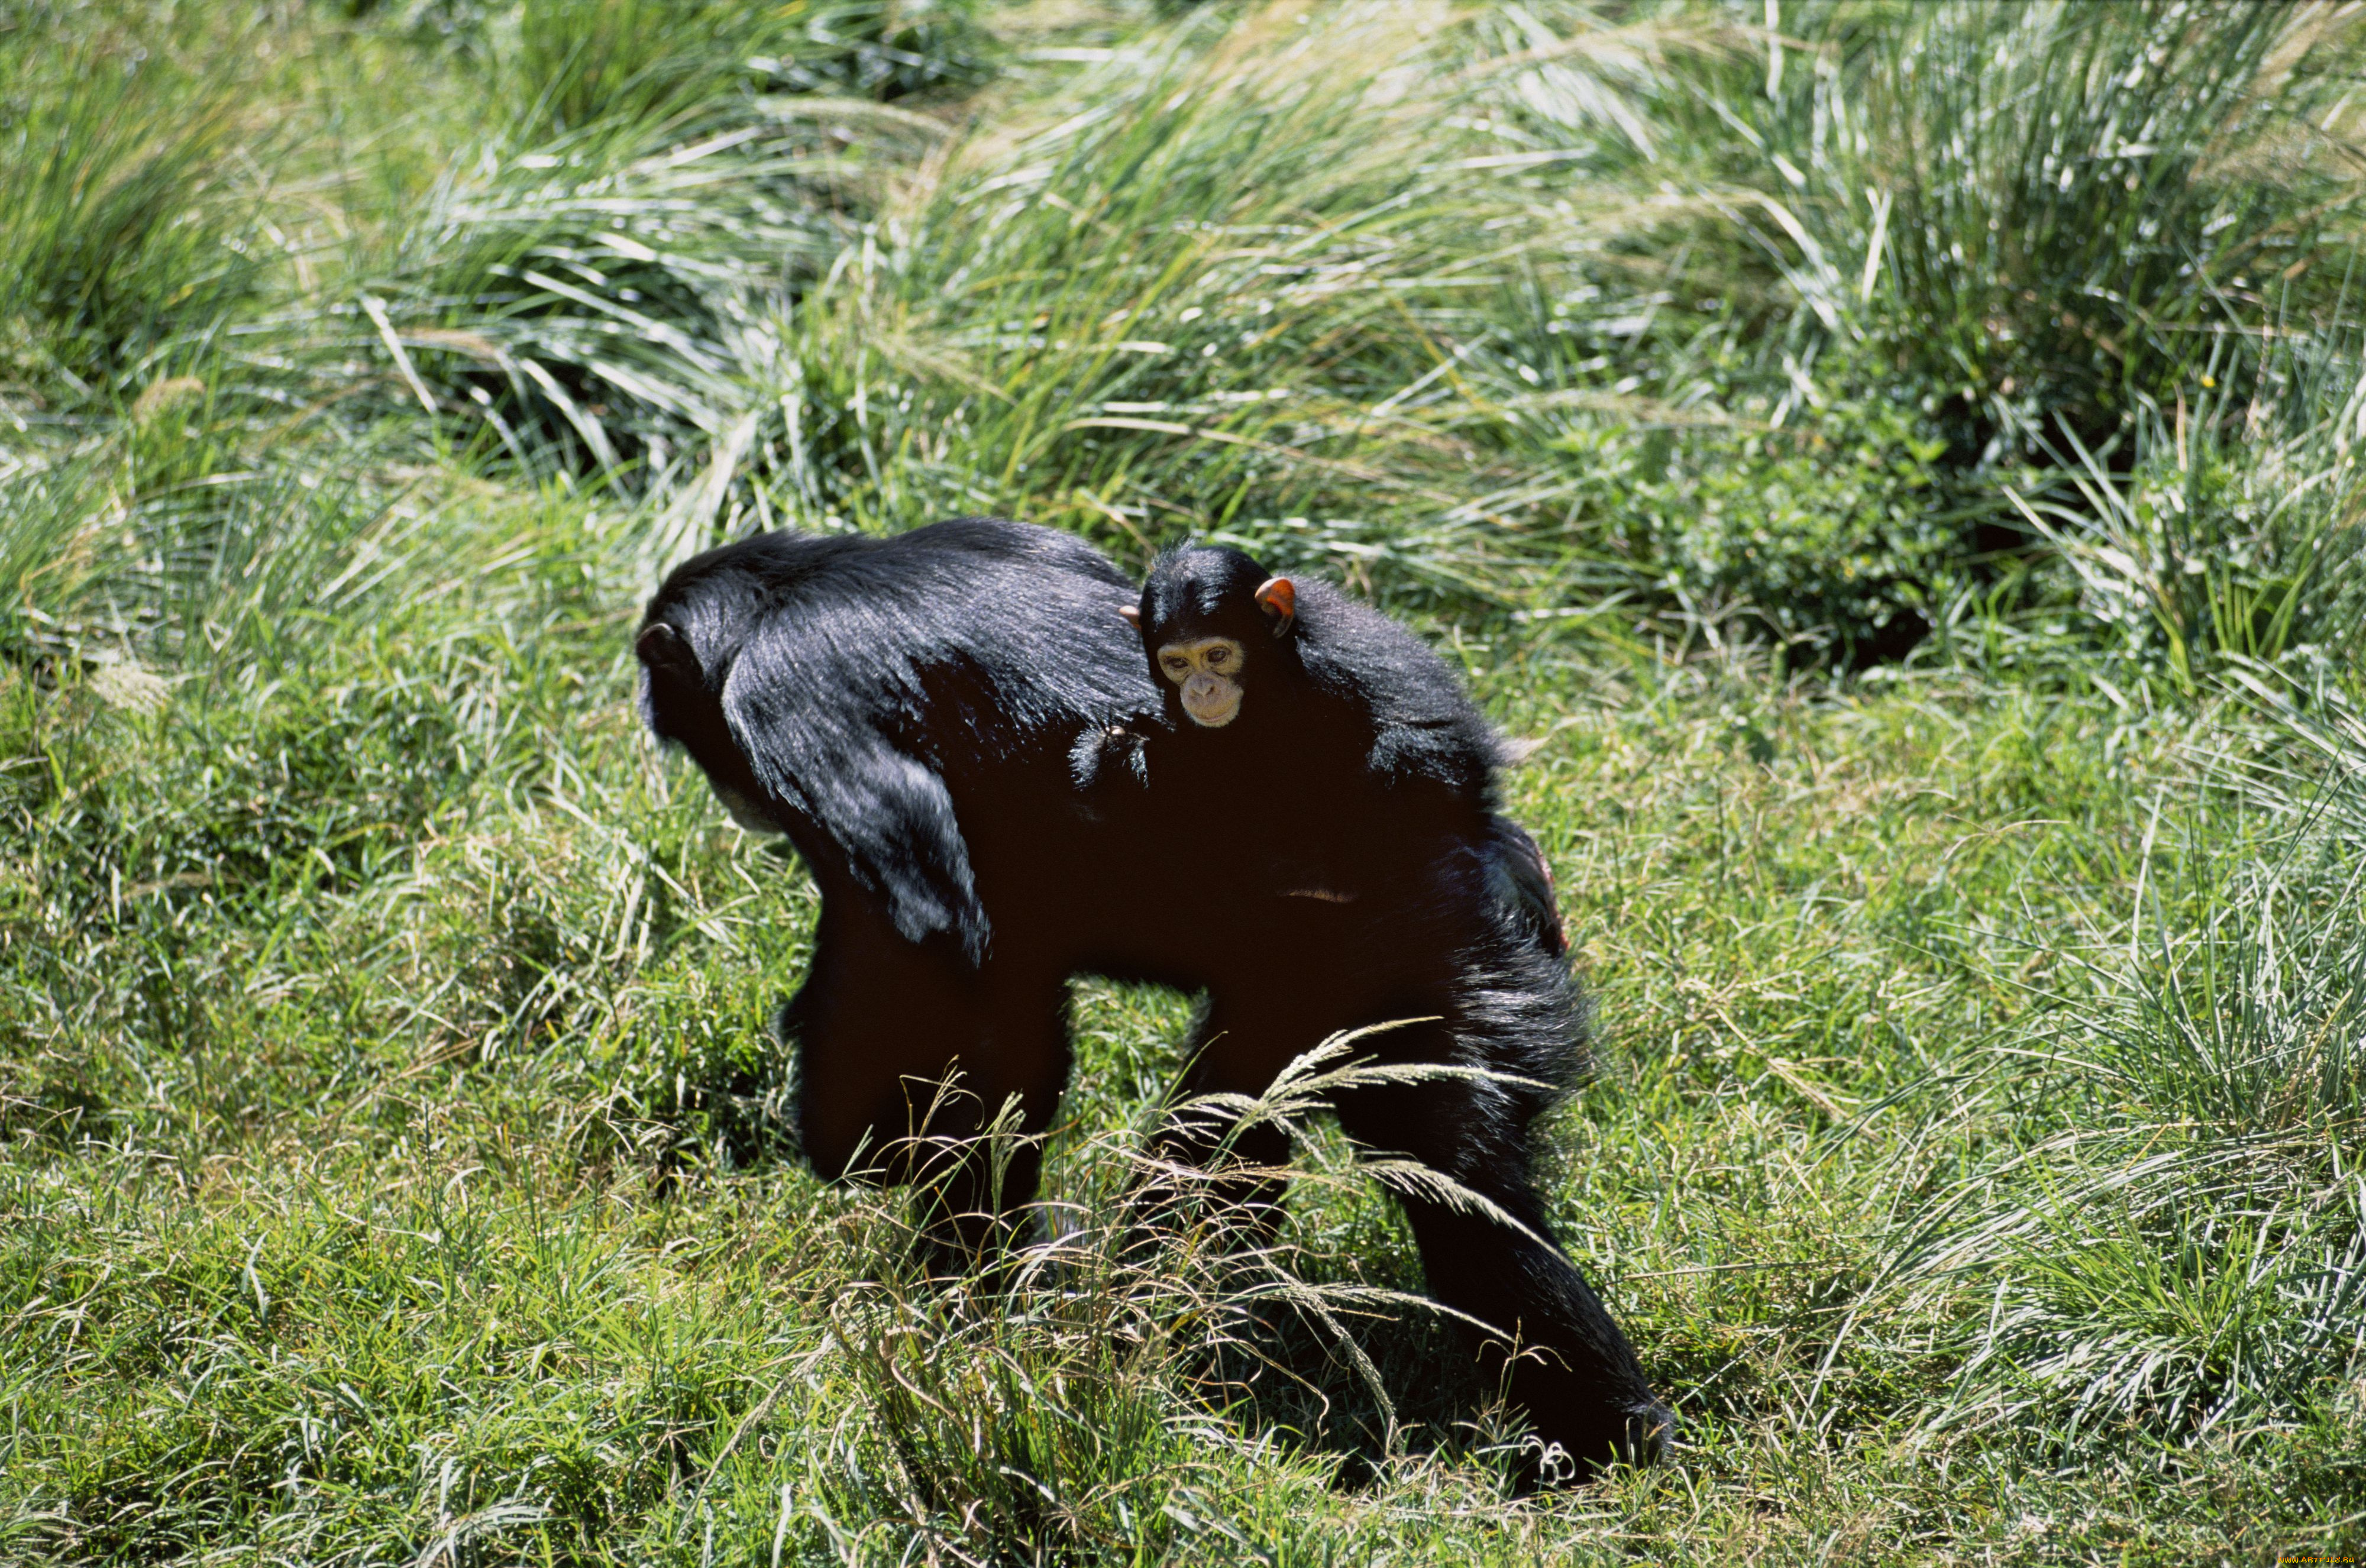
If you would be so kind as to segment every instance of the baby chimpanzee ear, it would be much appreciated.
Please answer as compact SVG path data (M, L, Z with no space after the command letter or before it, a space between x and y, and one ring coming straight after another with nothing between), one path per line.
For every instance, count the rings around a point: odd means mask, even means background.
M1120 607L1118 613L1128 624L1139 630L1141 623L1141 615L1138 606L1128 604Z
M1255 593L1256 601L1273 623L1272 631L1276 638L1284 636L1290 629L1294 619L1295 604L1294 584L1286 578L1275 577L1262 583Z

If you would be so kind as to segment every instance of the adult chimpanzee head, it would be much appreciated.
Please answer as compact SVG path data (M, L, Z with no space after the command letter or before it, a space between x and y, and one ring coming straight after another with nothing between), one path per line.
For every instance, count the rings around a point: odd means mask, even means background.
M731 735L723 705L723 692L748 626L755 623L762 603L751 587L752 573L722 571L715 563L732 561L727 550L698 557L677 570L649 606L634 648L643 668L641 704L644 719L659 742L683 747L701 766L719 801L744 829L767 835L783 830L736 738Z
M1289 579L1270 575L1251 557L1233 548L1185 545L1165 551L1153 566L1138 604L1120 611L1140 632L1154 671L1168 696L1197 727L1217 729L1231 724L1241 715L1249 685L1267 680L1285 678L1297 660L1290 641L1296 613L1296 591Z

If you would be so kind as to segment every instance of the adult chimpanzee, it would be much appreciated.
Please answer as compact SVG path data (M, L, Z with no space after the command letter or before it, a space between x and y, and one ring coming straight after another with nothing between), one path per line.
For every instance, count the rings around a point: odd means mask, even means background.
M1234 879L1288 896L1231 904L1221 934L1236 955L1210 998L1185 1089L1189 1095L1256 1094L1295 1056L1333 1031L1416 1019L1358 1042L1380 1064L1443 1066L1448 1074L1348 1089L1335 1100L1344 1129L1366 1149L1403 1156L1453 1180L1462 1196L1409 1181L1399 1186L1435 1296L1499 1333L1485 1341L1497 1357L1517 1341L1509 1386L1543 1435L1583 1461L1657 1452L1672 1424L1618 1327L1551 1236L1533 1174L1532 1128L1581 1069L1583 1019L1543 863L1528 836L1496 814L1496 769L1510 754L1441 660L1408 632L1323 583L1273 577L1241 551L1199 547L1163 554L1134 606L1126 611L1164 687L1168 720L1142 742L1139 770L1164 815L1202 822L1196 848ZM1186 1160L1229 1129L1182 1118L1168 1137ZM1270 1166L1285 1155L1278 1129L1243 1132L1251 1160Z
M1069 1067L1065 981L1080 970L1208 991L1189 1089L1264 1089L1280 1065L1340 1028L1432 1013L1447 1025L1381 1036L1391 1059L1507 1068L1560 1083L1578 1032L1549 888L1532 841L1490 810L1495 739L1436 660L1386 623L1309 584L1309 626L1378 625L1346 653L1344 702L1293 702L1306 731L1264 722L1268 650L1321 672L1331 639L1296 635L1237 651L1253 694L1240 736L1270 738L1269 767L1189 745L1117 614L1134 590L1102 557L1065 535L971 518L884 538L764 536L705 553L674 570L650 604L638 637L646 718L659 739L683 746L744 825L789 836L823 893L813 963L781 1023L799 1052L795 1122L816 1170L834 1178L863 1165L891 1179L925 1179L939 1194L936 1245L970 1257L999 1239L994 1220L1031 1200L1038 1174L1031 1141L990 1184L984 1164L907 1134L966 1139L1011 1095L1027 1134L1048 1126ZM1542 1433L1585 1460L1648 1450L1655 1409L1617 1329L1531 1220L1525 1131L1547 1089L1460 1080L1416 1085L1410 1100L1359 1093L1340 1109L1369 1144L1420 1155L1477 1193L1514 1196L1509 1228L1416 1201L1414 1224L1441 1294L1560 1358L1515 1376ZM1417 710L1459 727L1455 744L1423 754L1396 720ZM1350 819L1392 838L1391 853L1358 853ZM1390 718L1387 745L1358 744L1377 714ZM1389 1135L1418 1106L1428 1137ZM1380 754L1403 756L1403 779L1366 765ZM963 1094L941 1098L936 1086L957 1067ZM1419 981L1378 986L1376 967Z

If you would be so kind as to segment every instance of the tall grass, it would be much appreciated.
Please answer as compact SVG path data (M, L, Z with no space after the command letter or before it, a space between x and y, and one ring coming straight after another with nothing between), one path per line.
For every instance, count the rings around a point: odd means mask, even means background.
M1416 319L1443 249L1412 146L1431 123L1423 104L1376 105L1376 79L1402 45L1394 19L1376 11L1268 41L1251 34L1215 51L1189 32L1155 55L1116 62L1083 85L1092 108L1026 135L953 152L891 209L801 309L795 352L799 403L815 411L786 446L783 490L800 510L858 518L949 505L1045 509L1134 547L1179 524L1221 526L1231 513L1184 505L1178 496L1258 493L1286 500L1365 484L1409 483L1374 462L1344 466L1324 450L1362 433L1359 405L1424 367ZM1358 120L1368 132L1350 149L1337 128Z
M2054 1106L2061 1124L1966 1176L1916 1222L1901 1227L1853 1316L1925 1315L1952 1386L1927 1419L1932 1429L2019 1427L2067 1457L2131 1449L2172 1470L2201 1444L2238 1444L2327 1420L2366 1363L2366 1218L2351 1150L2366 1120L2366 1066L2357 1048L2366 993L2366 944L2360 923L2361 731L2344 699L2320 694L2320 715L2282 705L2270 762L2227 761L2222 782L2247 804L2242 815L2186 825L2181 854L2158 803L2145 824L2130 903L2056 941L2076 966L2053 1006L1990 1069Z
M1642 443L1641 479L1666 466L1711 485L1729 438L1680 433L1736 419L1797 432L1787 445L1844 452L1869 429L1893 452L1929 444L1941 467L1909 482L1908 521L1841 492L1816 502L1846 520L1831 533L1718 525L1690 538L1653 508L1624 526L1629 552L1697 597L1742 598L1786 636L1828 625L1827 640L1896 655L1893 619L1928 632L1959 596L2045 601L2050 543L1995 502L1999 479L2029 488L2081 465L2073 452L2120 453L2138 424L2214 420L2218 439L2251 440L2259 402L2279 403L2293 342L2346 343L2358 233L2357 129L2345 85L2361 42L2352 17L2319 6L2123 6L1944 5L1896 9L1801 4L1664 39L1603 26L1584 11L1519 13L1531 51L1496 101L1506 162L1527 161L1540 222L1598 206L1600 186L1656 194L1660 220L1622 236L1572 234L1541 280L1550 304L1508 321L1512 367L1573 406L1551 422L1583 432L1636 422L1605 412L1621 395L1652 400L1642 420L1678 433ZM1840 579L1828 563L1853 552L1864 570ZM2310 395L2303 423L2331 412Z
M1898 11L1814 3L1777 6L1753 49L1673 56L1668 68L1628 74L1637 107L1625 134L1572 145L1604 112L1538 63L1516 97L1527 140L1572 156L1546 165L1683 178L1697 211L1714 212L1673 284L1723 292L1747 290L1756 269L1772 332L1762 352L1800 364L1862 345L1876 367L1942 404L1966 461L2000 437L2009 450L2066 418L2092 444L2157 390L2215 367L2228 379L2269 340L2264 326L2307 330L2340 301L2356 233L2355 141L2344 68L2360 46L2353 19L2327 7L2257 5L2203 7L2164 0L2129 6L1938 5ZM1597 38L1580 25L1553 52L1574 53Z
M2057 500L2009 495L2029 525L2077 574L2079 604L2140 673L2150 671L2190 697L2208 676L2236 664L2292 662L2354 671L2360 652L2360 564L2361 501L2352 447L2360 403L2354 355L2320 343L2267 356L2253 392L2239 401L2226 389L2198 389L2191 411L2180 394L2173 410L2140 409L2120 451L2098 453L2064 429L2067 485Z
M973 86L991 73L991 37L975 21L970 0L773 0L753 5L728 5L711 0L530 0L517 14L514 43L501 54L513 100L522 107L519 130L561 135L609 119L716 113L738 96L759 91L856 93L886 100L933 88Z

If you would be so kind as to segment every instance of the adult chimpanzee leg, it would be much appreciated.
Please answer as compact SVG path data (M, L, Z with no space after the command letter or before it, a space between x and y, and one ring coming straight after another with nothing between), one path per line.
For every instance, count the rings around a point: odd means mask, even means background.
M1268 1234L1279 1221L1286 1180L1269 1173L1289 1160L1291 1146L1285 1128L1270 1119L1242 1124L1236 1108L1210 1100L1231 1097L1258 1098L1300 1049L1287 1022L1259 1012L1253 999L1234 996L1211 998L1192 1033L1189 1064L1172 1093L1172 1111L1150 1145L1156 1168L1139 1185L1132 1200L1136 1227L1128 1249L1138 1250L1150 1240L1144 1226L1156 1220L1184 1224L1211 1213L1242 1228L1243 1240Z
M968 966L948 943L911 943L878 910L852 897L826 898L809 976L783 1014L782 1030L797 1046L796 1120L806 1156L819 1176L914 1185L922 1194L923 1251L932 1270L958 1272L1007 1240L1012 1227L1005 1217L1032 1201L1041 1172L1037 1137L1051 1122L1067 1070L1065 978L1014 963ZM1010 1096L1020 1100L1012 1141L980 1141Z
M1352 1138L1375 1154L1407 1156L1495 1211L1406 1182L1392 1183L1414 1230L1431 1292L1441 1303L1497 1331L1482 1339L1482 1356L1499 1370L1515 1344L1508 1392L1528 1414L1539 1438L1560 1445L1583 1467L1657 1457L1673 1426L1672 1414L1656 1399L1628 1340L1572 1263L1553 1241L1530 1169L1528 1124L1538 1107L1517 1088L1489 1081L1446 1080L1356 1089L1338 1098L1342 1123ZM1389 1055L1396 1059L1453 1060L1450 1044L1441 1037L1427 1054L1412 1039L1392 1040Z
M1320 901L1273 897L1223 925L1228 948L1190 1036L1189 1065L1172 1094L1173 1111L1151 1145L1161 1168L1142 1183L1133 1196L1136 1244L1145 1239L1142 1225L1155 1215L1174 1219L1220 1213L1234 1229L1234 1240L1253 1244L1279 1224L1286 1179L1273 1173L1290 1158L1290 1134L1278 1121L1260 1117L1243 1124L1236 1106L1203 1103L1210 1099L1263 1097L1290 1063L1355 1020L1353 965L1346 962L1347 946L1360 930Z
M968 1270L1042 1229L1031 1207L1039 1191L1043 1138L1051 1126L1070 1071L1069 1013L1065 974L998 959L981 971L985 1011L975 1054L956 1064L964 1117L949 1118L954 1138L936 1144L940 1160L924 1175L926 1204L937 1220L930 1235L946 1267ZM1007 1105L1017 1114L1003 1119ZM915 1098L927 1089L914 1085Z

